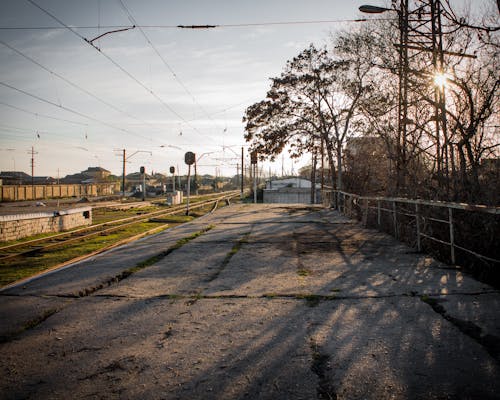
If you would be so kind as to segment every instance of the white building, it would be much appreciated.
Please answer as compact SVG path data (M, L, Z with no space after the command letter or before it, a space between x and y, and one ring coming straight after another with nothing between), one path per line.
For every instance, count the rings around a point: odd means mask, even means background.
M307 204L311 204L311 190L312 184L310 180L299 178L289 178L285 179L270 181L266 182L266 188L263 192L263 203L285 203L290 204L294 203ZM320 202L320 184L316 184L316 201Z

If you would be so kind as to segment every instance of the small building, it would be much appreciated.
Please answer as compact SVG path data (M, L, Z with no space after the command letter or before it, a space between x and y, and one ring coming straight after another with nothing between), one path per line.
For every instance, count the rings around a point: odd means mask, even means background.
M312 185L311 181L309 180L298 177L294 177L292 178L288 178L276 180L271 180L266 182L266 189L272 189L291 188L295 188L310 189Z
M280 203L293 204L297 203L302 204L311 204L311 196L312 182L306 179L295 177L297 178L289 178L278 180L274 180L266 182L266 187L263 192L263 203ZM320 185L316 183L316 201L320 203Z
M97 181L101 181L106 179L109 175L110 176L111 172L103 168L99 167L88 167L87 170L83 171L82 170L82 174Z
M0 179L3 185L32 185L30 184L39 185L47 185L56 184L57 180L51 177L45 176L32 176L20 171L2 171L0 174Z
M111 172L103 168L99 167L88 167L87 170L83 171L79 173L68 175L60 180L63 184L86 184L101 183L105 181L111 174Z

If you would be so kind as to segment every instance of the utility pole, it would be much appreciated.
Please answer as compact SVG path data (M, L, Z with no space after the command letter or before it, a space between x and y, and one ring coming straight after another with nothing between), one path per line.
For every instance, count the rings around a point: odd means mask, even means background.
M258 155L256 151L252 151L251 154L251 165L253 169L253 181L254 203L257 203L257 179L258 169L257 165Z
M197 174L197 163L196 158L195 156L194 169L194 184L195 194L198 195L198 191Z
M126 167L126 149L123 149L123 156L122 179L122 197L125 197L125 185Z
M152 155L151 151L142 150L138 150L131 154L127 157L126 154L126 149L114 149L114 151L121 151L122 153L122 175L123 173L122 180L122 194L123 198L125 195L125 191L126 177L125 179L126 173L126 163L130 158L139 153L148 153Z
M34 151L34 147L32 145L31 150L28 154L32 155L31 156L30 164L31 166L31 176L32 194L34 201L36 198L34 190L34 172L35 162L34 158L35 154L37 154L39 153Z
M241 199L243 199L244 193L244 149L242 146L241 151L241 191L240 195Z
M239 167L239 163L237 163L237 175L236 173L237 179L237 185L238 187L240 176Z

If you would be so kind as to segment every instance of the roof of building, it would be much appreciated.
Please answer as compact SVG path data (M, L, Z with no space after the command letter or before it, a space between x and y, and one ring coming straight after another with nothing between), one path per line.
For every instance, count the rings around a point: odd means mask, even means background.
M88 167L87 170L83 171L82 172L82 173L87 172L109 172L109 173L111 172L101 167Z

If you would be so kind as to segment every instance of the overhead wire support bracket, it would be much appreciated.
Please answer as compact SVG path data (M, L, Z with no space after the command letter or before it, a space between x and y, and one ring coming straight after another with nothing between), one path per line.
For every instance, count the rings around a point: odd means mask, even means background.
M106 32L90 40L85 38L85 41L97 48L93 43L95 41L109 34L126 31L131 30L136 28L136 25L135 25L126 28L118 29Z
M176 27L183 29L208 29L215 28L219 27L219 25L179 25Z

